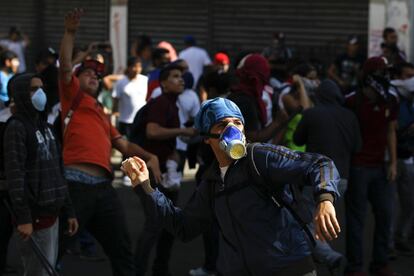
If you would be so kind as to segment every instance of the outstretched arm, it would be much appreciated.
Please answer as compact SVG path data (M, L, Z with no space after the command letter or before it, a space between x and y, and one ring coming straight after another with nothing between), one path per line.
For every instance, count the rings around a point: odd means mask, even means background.
M64 82L65 84L69 84L71 80L72 76L72 55L75 38L76 33L80 25L80 19L83 13L83 9L74 9L74 10L66 14L64 22L65 29L63 37L61 42L59 59L60 65L59 72L60 70L60 77Z
M292 151L286 148L278 146L260 145L255 152L255 162L259 168L266 168L266 177L272 183L280 187L288 183L295 183L301 185L312 185L314 188L314 193L318 204L314 218L315 226L315 238L323 241L330 240L337 237L340 230L333 204L334 198L338 197L337 185L340 180L338 172L332 160L322 155ZM257 158L258 154L264 158Z
M124 161L121 168L130 178L135 191L139 193L138 189L142 188L153 203L157 211L157 216L165 228L175 236L184 241L189 241L202 233L209 224L213 215L211 207L211 203L208 198L208 192L209 186L205 183L200 184L200 185L189 200L184 209L175 207L171 201L167 198L157 189L153 189L150 184L148 170L144 161L137 157L133 157Z

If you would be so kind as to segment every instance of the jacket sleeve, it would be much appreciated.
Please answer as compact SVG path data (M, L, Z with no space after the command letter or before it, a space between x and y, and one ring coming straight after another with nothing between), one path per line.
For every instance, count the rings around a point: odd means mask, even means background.
M26 132L23 124L16 120L9 122L5 130L3 146L4 148L4 166L6 178L9 189L9 194L16 216L17 224L23 224L32 223L31 213L28 201L25 192L25 167L27 154L26 143Z
M72 201L70 197L69 191L67 189L66 194L66 196L64 202L64 204L62 208L62 213L68 218L76 218L75 213L73 206Z
M260 172L267 174L264 179L269 179L275 185L282 186L288 184L297 184L301 186L309 185L314 187L314 194L317 201L328 199L332 201L339 197L337 186L340 180L339 174L332 160L325 156L318 154L293 151L281 146L276 146L268 144L259 144L254 152L255 163L259 166L266 168L265 172Z
M146 196L150 198L148 198L154 205L158 218L165 229L181 240L185 242L193 239L205 231L206 227L210 224L212 217L211 203L209 202L208 187L207 183L203 182L200 185L193 194L188 202L183 209L174 206L170 199L169 199L157 189L152 193ZM138 191L138 189L143 189L139 186L134 189L138 193L143 191Z

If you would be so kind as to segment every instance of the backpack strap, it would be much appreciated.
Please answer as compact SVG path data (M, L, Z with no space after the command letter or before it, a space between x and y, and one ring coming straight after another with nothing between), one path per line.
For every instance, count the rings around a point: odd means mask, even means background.
M79 89L74 100L73 101L71 107L65 117L63 121L63 136L64 136L68 126L74 113L79 106L84 94L79 87Z
M255 161L254 154L255 147L259 145L259 143L252 143L247 145L248 159L248 170L251 177L255 185L261 192L270 197L277 207L281 208L284 207L287 209L305 232L306 233L311 244L314 248L316 246L316 242L311 231L308 226L308 223L304 221L301 217L289 204L285 204L282 198L281 194L282 190L278 187L273 187L266 179L261 172L264 172L257 165ZM294 200L302 197L297 193L301 192L296 188L291 186L291 189Z

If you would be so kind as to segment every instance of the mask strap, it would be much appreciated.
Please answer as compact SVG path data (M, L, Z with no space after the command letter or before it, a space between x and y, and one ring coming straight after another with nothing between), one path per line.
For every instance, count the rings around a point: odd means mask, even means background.
M218 139L220 138L220 134L216 134L205 132L200 132L199 135L202 136L210 138Z

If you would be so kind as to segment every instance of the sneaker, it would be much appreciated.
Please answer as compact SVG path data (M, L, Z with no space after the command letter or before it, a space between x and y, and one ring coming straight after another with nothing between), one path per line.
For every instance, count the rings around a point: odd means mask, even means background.
M408 244L400 242L396 242L398 243L395 243L395 249L398 253L398 255L410 257L410 256L414 256L414 251Z
M214 272L208 271L202 267L198 267L200 268L192 269L189 271L189 275L194 276L216 276L216 273Z
M123 183L124 186L131 187L132 185L130 178L128 176L124 176L123 179L122 183Z

